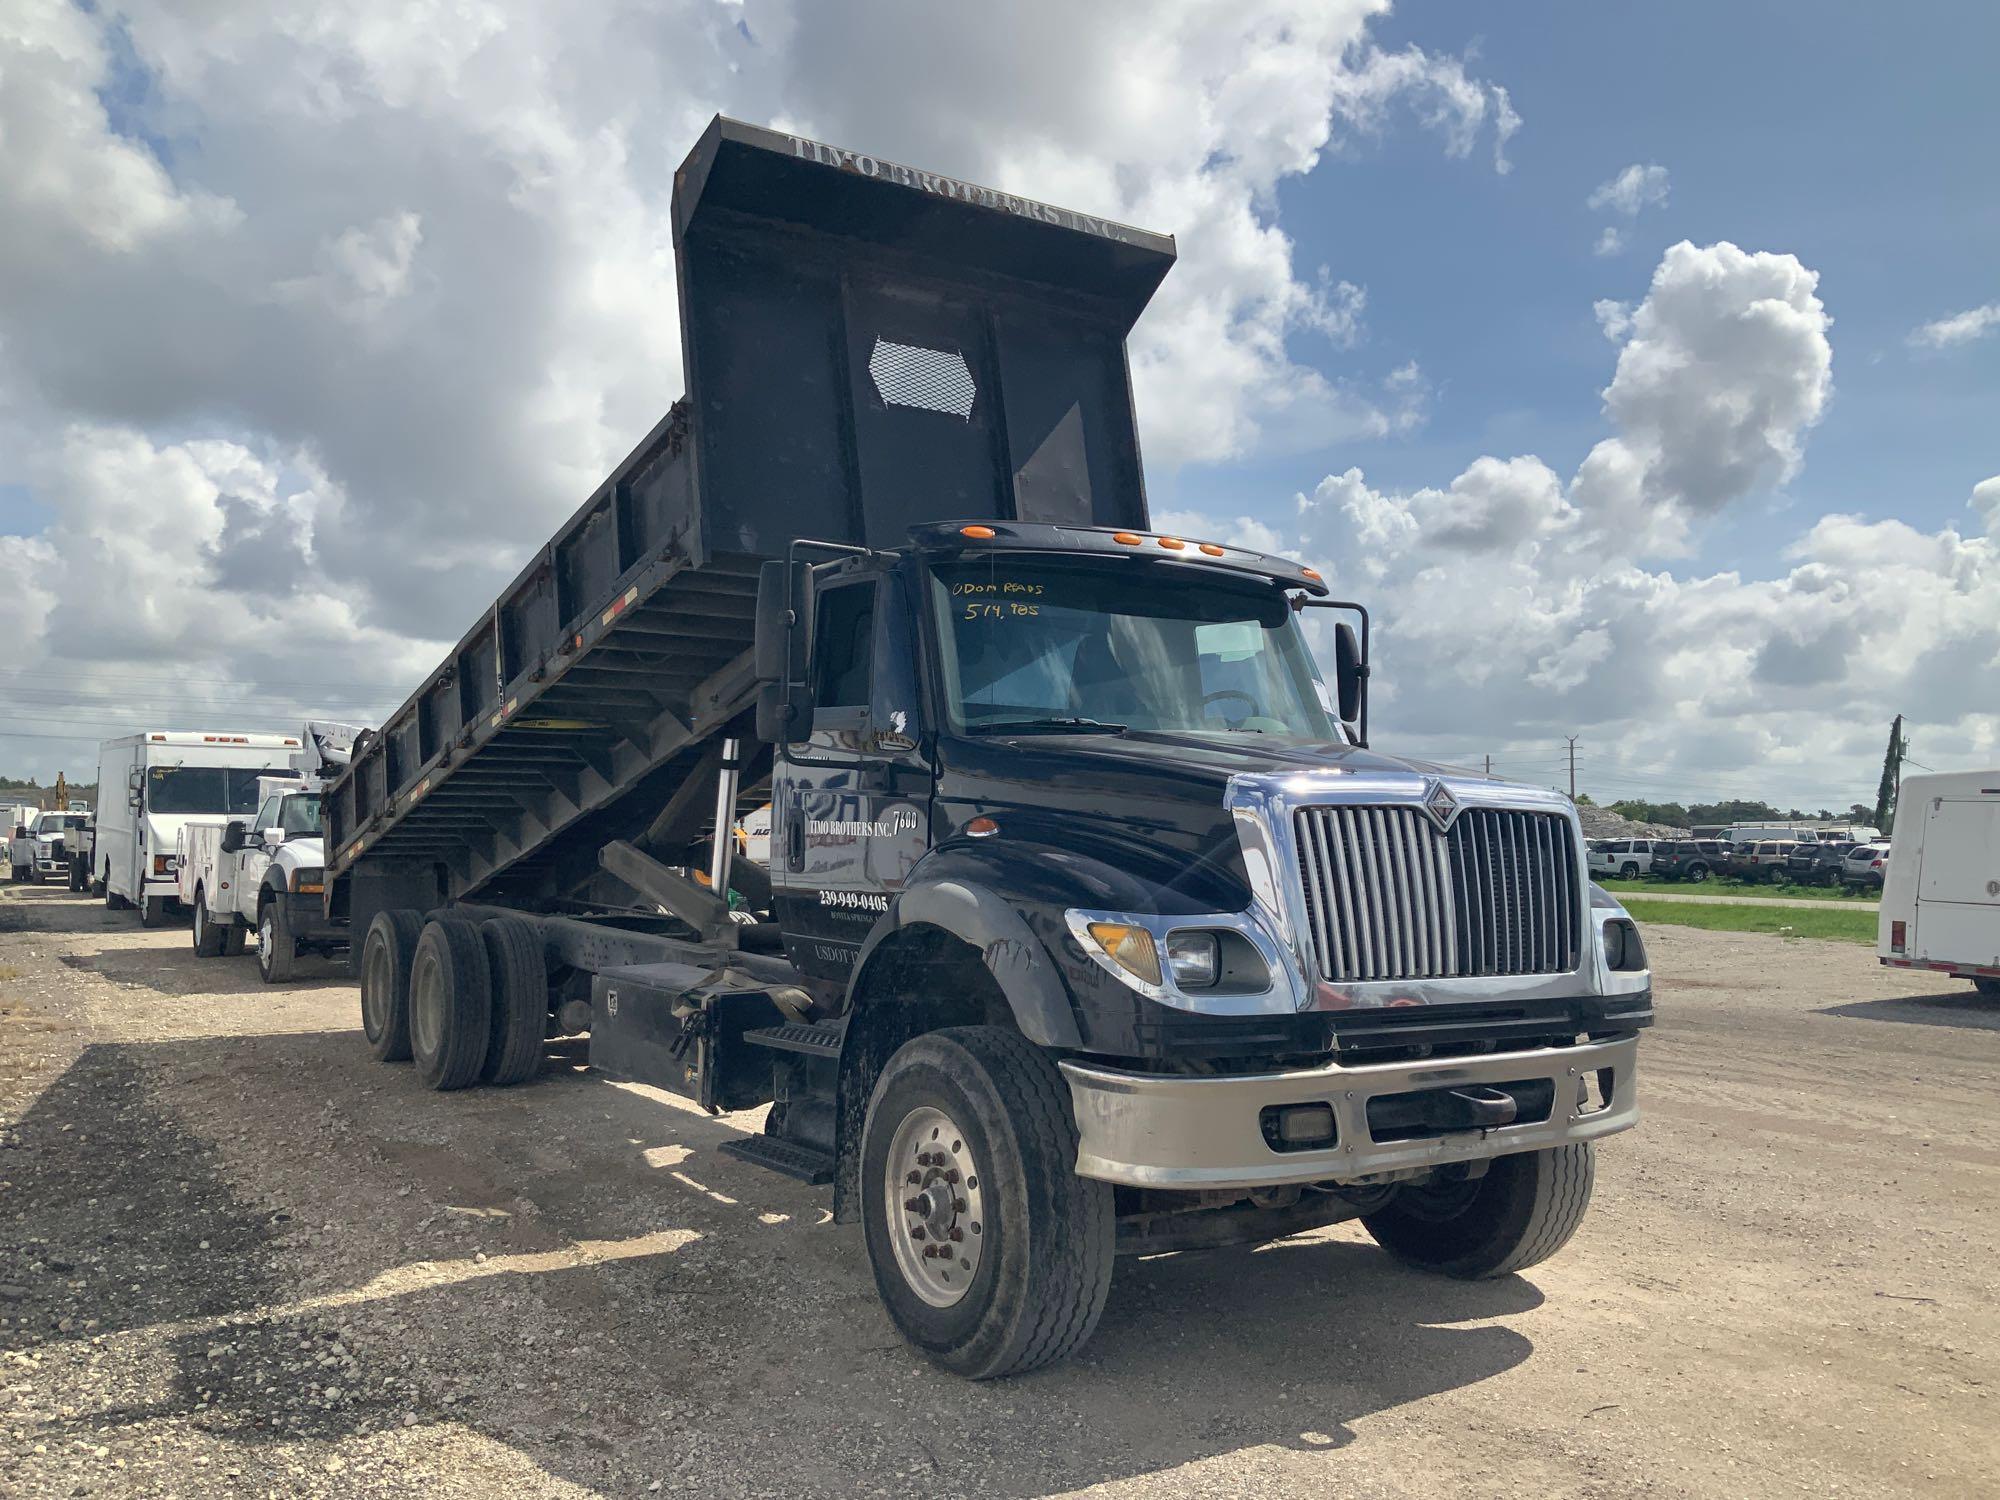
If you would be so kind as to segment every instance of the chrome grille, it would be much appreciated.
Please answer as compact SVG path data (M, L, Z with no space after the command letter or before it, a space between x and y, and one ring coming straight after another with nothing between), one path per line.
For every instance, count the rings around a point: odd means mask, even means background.
M1296 813L1296 831L1312 940L1321 976L1333 982L1558 973L1574 969L1579 957L1581 897L1569 820L1560 815L1477 808L1463 810L1443 834L1421 808L1400 806L1312 806Z

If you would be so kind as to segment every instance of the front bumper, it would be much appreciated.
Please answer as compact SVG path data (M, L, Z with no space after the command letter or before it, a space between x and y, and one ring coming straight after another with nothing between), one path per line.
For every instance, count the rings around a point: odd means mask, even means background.
M1080 1138L1077 1172L1080 1176L1126 1185L1177 1189L1244 1188L1358 1178L1541 1149L1598 1138L1636 1125L1636 1034L1581 1045L1447 1059L1314 1068L1237 1076L1143 1074L1074 1061L1059 1064L1070 1086ZM1552 1086L1552 1101L1545 1118L1404 1139L1378 1140L1370 1124L1369 1100L1424 1091L1541 1083ZM1279 1150L1265 1136L1265 1110L1320 1102L1331 1107L1336 1130L1331 1144L1304 1150ZM1601 1106L1579 1108L1579 1086L1600 1069Z
M331 922L326 914L322 896L317 893L286 893L276 898L283 902L288 930L295 940L309 943L346 942L348 937L346 929Z

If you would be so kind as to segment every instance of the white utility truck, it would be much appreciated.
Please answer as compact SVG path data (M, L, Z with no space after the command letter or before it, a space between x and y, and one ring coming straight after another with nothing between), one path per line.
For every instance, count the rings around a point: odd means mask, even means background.
M138 906L145 927L164 925L171 903L179 900L176 878L179 830L192 818L252 818L257 813L260 775L292 772L303 745L299 736L221 732L148 731L104 742L99 751L99 807L95 827L94 874L111 909Z
M260 777L258 807L254 820L192 820L181 829L177 875L179 901L192 912L192 940L196 954L207 957L241 953L247 933L255 932L259 969L267 984L292 979L299 955L311 952L330 954L347 949L347 930L328 921L323 902L324 859L320 818L321 797L318 777L287 773Z
M1908 777L1901 784L1893 843L1889 851L1879 915L1878 958L1887 966L1944 972L1970 981L1981 994L2000 998L2000 769Z
M89 817L84 811L28 811L24 820L14 826L8 848L11 877L16 882L34 882L68 876L68 844L80 835Z

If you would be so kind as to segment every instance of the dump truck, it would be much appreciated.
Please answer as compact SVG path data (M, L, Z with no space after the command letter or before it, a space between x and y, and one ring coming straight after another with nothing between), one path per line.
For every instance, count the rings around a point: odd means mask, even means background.
M1569 1240L1590 1200L1596 1139L1635 1124L1638 1039L1653 1013L1640 933L1589 879L1575 809L1556 794L1370 749L1368 617L1308 565L1149 525L1126 351L1127 334L1175 258L1172 239L827 144L716 119L677 172L672 206L687 394L561 527L327 790L326 909L352 928L367 1043L438 1090L523 1082L541 1068L548 1037L585 1033L592 1068L764 1120L719 1149L830 1191L833 1219L861 1224L879 1295L900 1333L946 1370L986 1379L1060 1360L1091 1336L1120 1256L1255 1243L1357 1219L1389 1253L1429 1273L1486 1278L1532 1266ZM740 820L769 806L768 862L742 857ZM1335 670L1316 665L1306 623L1322 623Z

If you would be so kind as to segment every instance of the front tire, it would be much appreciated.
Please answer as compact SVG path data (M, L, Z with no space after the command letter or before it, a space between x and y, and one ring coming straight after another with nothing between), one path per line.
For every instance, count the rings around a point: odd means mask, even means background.
M194 951L199 957L220 957L225 951L227 929L213 922L206 906L205 892L198 890L192 916L192 939Z
M409 1010L412 965L424 925L422 914L410 909L386 909L375 914L361 948L359 979L364 1033L376 1058L383 1062L404 1061L411 1057Z
M289 929L289 924L282 901L274 899L265 903L259 912L257 952L260 974L266 984L278 984L288 982L295 976L298 959L296 941Z
M441 917L427 923L417 944L411 971L409 1017L412 1057L425 1084L438 1091L458 1090L478 1081L490 1041L491 979L485 944L477 926L461 918Z
M1508 1275L1549 1259L1569 1241L1584 1218L1594 1184L1594 1144L1586 1142L1494 1158L1483 1177L1471 1182L1399 1190L1386 1209L1361 1219L1379 1245L1407 1265L1459 1279L1486 1279Z
M168 920L167 909L168 897L144 897L140 903L141 915L142 928L155 929L165 926Z
M878 1291L893 1323L910 1342L942 1367L967 1378L988 1379L1026 1371L1068 1357L1088 1339L1101 1314L1110 1285L1115 1244L1112 1189L1074 1174L1078 1140L1069 1091L1052 1059L1017 1034L994 1027L964 1027L919 1036L893 1055L877 1081L863 1129L861 1177L865 1234Z

